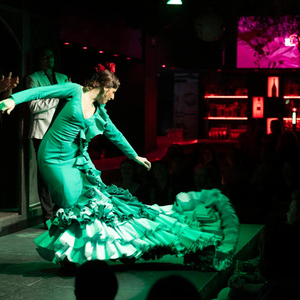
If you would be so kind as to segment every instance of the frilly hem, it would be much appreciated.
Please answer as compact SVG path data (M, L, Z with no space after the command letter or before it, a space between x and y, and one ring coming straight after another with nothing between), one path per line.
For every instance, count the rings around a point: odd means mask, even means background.
M227 197L221 193L221 191L217 189L212 189L210 190L203 190L199 192L192 191L187 193L181 193L177 195L175 204L173 208L172 214L175 218L178 211L179 216L185 216L187 222L189 222L192 226L196 224L205 232L214 233L220 237L220 243L216 247L215 252L215 256L213 260L213 267L218 270L223 270L230 266L232 262L232 258L235 253L239 235L239 229L240 225L239 220Z
M217 251L222 245L222 237L217 234L203 231L199 224L188 224L184 218L183 210L178 200L176 205L163 207L143 205L133 196L129 192L115 186L108 186L100 192L98 189L88 191L88 196L82 198L83 200L71 208L59 209L54 217L47 222L50 230L35 239L39 254L47 260L57 263L66 259L77 264L81 264L88 260L97 259L103 260L131 258L156 259L168 254L185 257L185 263L192 266L199 265L200 259L202 268L206 265L202 261L209 261L209 265L216 270L224 270L231 262L232 251L224 252ZM230 230L230 222L225 222L226 228ZM205 250L211 247L215 250L210 252ZM228 210L223 208L224 213Z

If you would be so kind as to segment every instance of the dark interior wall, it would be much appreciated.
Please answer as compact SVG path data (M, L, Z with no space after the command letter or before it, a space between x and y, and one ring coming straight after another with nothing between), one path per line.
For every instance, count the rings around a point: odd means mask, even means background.
M173 121L174 113L174 72L164 72L159 74L158 79L158 84L157 119L157 136L165 136L168 128L172 128L174 120Z
M99 19L99 15L95 15L91 14L91 11L85 14L80 11L72 11L67 8L61 12L60 22L61 26L60 34L59 35L60 39L69 42L79 44L108 52L117 53L120 55L124 55L140 59L142 59L141 30L129 27L124 20L124 16L113 12L108 13L106 17L105 13Z
M146 89L147 74L146 73L144 45L141 28L129 26L126 20L127 16L123 10L120 14L120 8L118 4L115 10L100 16L93 11L87 15L78 13L77 9L69 10L65 10L61 17L61 32L60 37L62 41L70 42L70 47L64 47L62 64L66 74L70 74L73 82L78 82L82 83L91 73L99 62L103 64L107 61L116 63L116 74L121 81L121 85L116 95L115 101L107 104L107 110L112 120L140 155L145 153L145 140L150 137L145 131L146 114L145 109L145 100L149 93ZM124 154L103 137L97 137L91 146L100 148L100 152L104 151L107 157L111 157L123 155ZM87 46L87 52L78 46L76 50L72 49L72 44L84 46ZM104 3L99 6L99 9L106 6ZM105 51L103 54L99 54L99 50ZM78 29L77 23L82 24ZM151 120L153 125L153 117Z
M124 135L136 150L139 154L144 151L144 75L143 71L145 69L141 60L133 58L129 60L124 56L114 57L111 52L100 54L98 50L94 48L82 49L82 45L75 44L71 44L67 46L62 43L61 48L61 71L69 76L72 82L81 84L95 72L95 68L99 63L104 64L108 61L116 63L116 74L120 80L121 84L116 94L114 101L109 102L106 106L107 111L113 122ZM105 157L111 157L123 155L122 152L103 136L98 136L91 142L90 146L95 152L95 158L99 158L100 154L105 152Z
M20 83L15 92L25 88L22 74L27 75L35 70L34 63L34 50L39 46L47 45L53 48L56 60L55 70L67 74L73 82L82 84L85 79L90 76L97 64L107 61L114 61L117 65L117 74L121 82L121 87L116 96L116 100L106 107L115 125L120 129L139 154L143 154L145 138L144 129L144 66L141 59L134 58L127 60L125 55L112 59L113 52L105 56L94 55L93 51L82 51L82 47L78 49L64 47L60 38L60 23L57 17L43 16L43 13L35 10L25 10L22 1L16 1L16 5L11 1L11 7L0 7L0 32L2 41L5 42L5 47L0 48L1 59L0 68L2 74L7 76L8 72L12 71L14 76L20 76ZM28 140L29 112L26 105L19 105L10 116L3 115L1 119L0 136L0 209L14 209L19 207L19 156L22 148L25 152L25 163L28 168ZM104 137L99 137L93 145L100 151L104 149L108 158L123 154ZM25 120L23 133L21 128L22 120ZM28 47L24 47L23 42L26 38L26 43ZM25 14L28 22L24 24Z
M142 61L134 60L130 62L124 61L117 64L119 70L117 74L121 83L119 90L116 94L115 100L111 102L107 105L107 110L111 118L114 123L124 135L139 155L144 155L145 150L144 146L145 138L145 100L144 95L145 91L144 74L144 65ZM107 150L107 155L111 157L123 155L124 154L109 142L106 142Z
M21 115L21 108L17 107L11 115L12 116L2 115L0 118L0 209L13 208L17 208L19 205L18 201L19 183L19 175L18 171L19 163L19 154L20 142L19 138ZM0 8L0 33L2 44L0 48L0 76L4 75L6 77L10 71L13 77L22 75L22 69L21 62L22 54L20 45L20 41L22 36L21 26L21 14L4 10ZM1 100L4 95L0 93Z

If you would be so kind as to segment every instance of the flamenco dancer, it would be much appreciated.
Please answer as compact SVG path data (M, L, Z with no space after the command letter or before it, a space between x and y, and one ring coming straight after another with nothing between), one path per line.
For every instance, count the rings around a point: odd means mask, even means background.
M112 185L107 187L101 179L101 172L96 169L87 152L88 142L97 135L103 134L110 140L127 156L150 170L151 164L147 159L138 155L108 116L105 106L108 101L113 100L120 84L119 80L115 74L115 65L107 62L106 66L99 64L94 75L85 82L84 86L70 82L44 87L37 87L19 92L0 102L0 110L9 114L13 111L15 105L33 100L47 98L56 98L68 100L43 138L38 153L38 162L41 174L48 187L54 201L59 208L56 213L47 223L49 229L35 239L38 253L46 260L63 265L68 261L81 266L85 261L96 259L100 260L153 259L168 254L184 257L185 263L202 269L206 266L215 270L221 270L230 265L237 241L238 229L238 220L226 197L217 190L179 195L175 205L161 206L155 205L149 206L141 203L127 191ZM198 220L205 203L204 209L216 209L215 213L221 216L222 232L205 230L205 226Z

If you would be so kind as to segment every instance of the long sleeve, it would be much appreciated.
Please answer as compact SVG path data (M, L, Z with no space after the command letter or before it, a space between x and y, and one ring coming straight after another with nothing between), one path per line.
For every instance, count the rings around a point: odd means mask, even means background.
M35 114L44 112L50 109L57 107L59 100L58 98L48 98L46 99L42 99L34 100L29 103L29 108L31 112L31 113ZM38 81L35 77L28 76L26 79L26 88L29 89L41 86ZM49 84L50 86L50 81Z
M59 100L58 98L44 98L46 99L42 99L34 100L29 102L29 108L32 114L39 114L47 111L57 107ZM46 75L41 72L37 72L32 75L27 76L26 81L26 87L27 89L32 88L43 86L50 86L51 84ZM58 84L68 82L68 79L66 75L59 73L55 73L55 76Z
M109 117L107 120L107 124L105 128L104 135L122 151L128 158L133 159L138 156L138 155L130 144L124 136L111 121Z
M22 103L45 98L52 98L65 99L70 100L72 97L75 91L81 88L81 86L77 84L73 83L64 83L62 84L58 84L50 86L31 88L11 95L10 97L15 101L16 105Z

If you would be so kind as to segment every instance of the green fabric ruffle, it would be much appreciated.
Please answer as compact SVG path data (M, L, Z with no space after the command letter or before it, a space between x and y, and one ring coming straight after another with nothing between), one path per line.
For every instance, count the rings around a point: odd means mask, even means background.
M97 189L91 190L85 200L78 203L71 208L65 209L59 209L54 217L48 221L49 230L35 239L40 255L44 258L55 263L65 260L80 264L88 260L97 259L103 260L131 258L140 259L158 258L166 254L182 256L195 254L198 258L206 252L202 250L212 246L215 250L220 247L222 237L215 234L203 231L200 226L187 224L182 213L178 209L178 205L161 207L155 205L151 207L141 203L127 191L113 185L107 187L101 191ZM213 251L210 255L212 263L215 258L217 252ZM229 265L218 265L211 268L222 269ZM195 260L189 259L188 264L194 264Z

